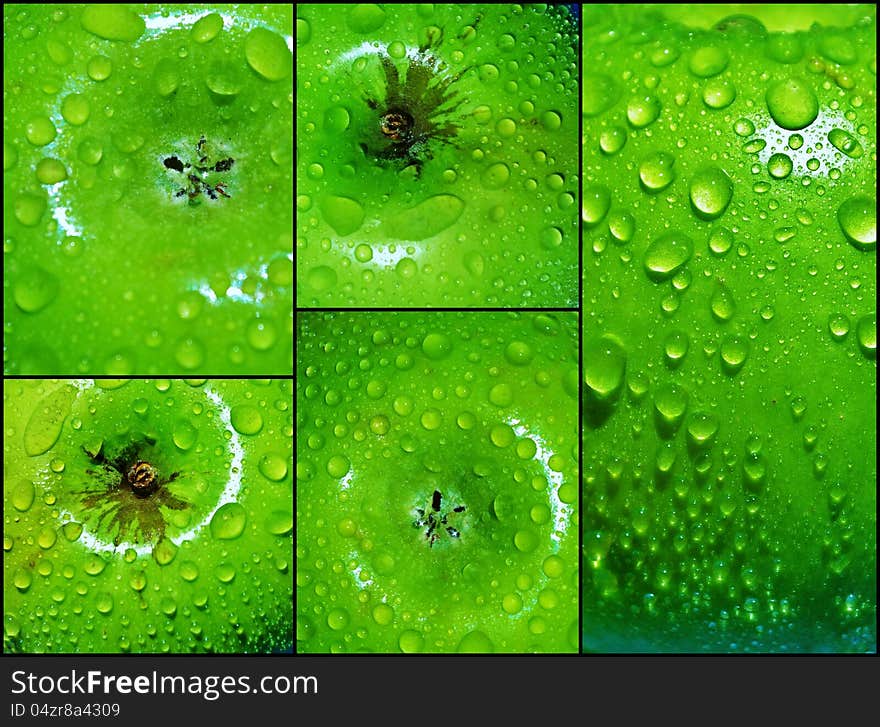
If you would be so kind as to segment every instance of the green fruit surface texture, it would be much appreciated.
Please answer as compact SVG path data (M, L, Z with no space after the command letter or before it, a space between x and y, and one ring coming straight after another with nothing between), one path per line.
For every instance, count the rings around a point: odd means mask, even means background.
M4 651L16 653L266 653L293 649L292 449L291 390L290 381L105 380L7 380L4 385ZM155 476L152 485L136 491L131 470Z
M578 647L578 550L577 322L575 313L522 314L302 313L298 322L297 571L297 652L575 652Z
M292 5L151 5L5 4L4 13L4 371L9 374L55 375L288 374L292 367L293 242L292 237Z
M476 4L328 5L297 5L297 299L299 306L396 306L402 299L409 306L521 307L543 306L576 307L578 236L576 195L578 189L577 30L567 9L544 5ZM382 126L386 111L405 111L414 118L413 146L392 141L404 132ZM423 140L420 130L431 124L435 129Z
M876 649L876 6L687 6L584 6L583 121L584 323L583 646L586 651L863 652Z

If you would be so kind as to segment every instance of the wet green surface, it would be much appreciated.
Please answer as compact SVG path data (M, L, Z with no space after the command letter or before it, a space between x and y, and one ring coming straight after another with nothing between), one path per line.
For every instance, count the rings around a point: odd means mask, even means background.
M301 314L298 347L297 556L297 652L574 652L578 647L577 392L577 335L575 314L312 314Z
M601 7L584 9L584 342L584 648L589 651L866 651L876 649L876 83L875 10L869 6L769 8L697 6Z
M287 374L292 368L292 57L285 40L292 35L292 6L157 6L5 5L4 12L4 248L5 372L11 374Z
M4 651L34 653L179 653L202 652L266 653L292 649L292 624L291 385L283 381L71 381L6 381L4 388ZM148 488L135 490L131 483L147 471Z
M297 112L298 116L297 223L298 306L353 306L547 306L577 306L577 36L567 11L539 6L495 5L303 5L297 7ZM409 143L400 127L381 129L387 111L405 111L413 120Z

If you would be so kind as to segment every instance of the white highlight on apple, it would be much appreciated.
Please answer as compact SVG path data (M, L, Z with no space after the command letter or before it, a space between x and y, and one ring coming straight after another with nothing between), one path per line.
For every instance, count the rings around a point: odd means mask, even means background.
M151 31L150 35L155 36L166 30L188 27L210 13L169 12L171 13L156 13L144 17L145 24L147 31ZM278 32L273 28L268 27L254 19L240 17L221 13L224 30L228 30L236 23L245 30L251 30L257 27L265 27L273 32ZM293 52L293 35L282 35L289 50Z
M797 131L791 131L779 128L766 111L761 114L749 119L755 126L754 133L745 138L746 142L753 139L771 140L775 137L783 137L786 141L793 135L798 135L804 140L798 149L792 149L785 143L776 144L768 142L757 154L757 159L762 166L766 167L772 154L781 152L790 158L793 166L791 176L808 177L814 179L825 179L829 171L857 161L834 147L828 140L828 133L835 128L844 130L857 140L861 138L854 125L846 117L843 111L822 106L816 120L806 127ZM807 167L807 162L813 158L822 165L814 172Z
M184 542L194 539L208 525L219 508L225 504L235 502L241 489L244 451L239 435L231 423L231 410L219 394L205 385L203 391L207 399L217 408L222 426L231 434L227 444L232 454L227 481L214 507L193 527L173 537L169 538L174 545L179 546ZM117 545L103 540L84 529L79 539L87 549L97 552L121 554L130 549L140 556L151 555L154 545L129 542L121 542ZM93 380L79 379L68 382L82 392L92 390L104 393L103 389L95 388ZM77 520L69 510L61 509L61 515L68 521L72 522Z
M534 457L541 465L550 486L548 487L549 501L554 527L550 537L558 545L572 521L571 515L572 507L561 501L558 495L558 490L564 482L563 474L552 469L549 464L549 459L553 454L544 440L540 435L532 432L522 424L522 420L513 416L505 421L518 437L528 436L536 444L536 453Z

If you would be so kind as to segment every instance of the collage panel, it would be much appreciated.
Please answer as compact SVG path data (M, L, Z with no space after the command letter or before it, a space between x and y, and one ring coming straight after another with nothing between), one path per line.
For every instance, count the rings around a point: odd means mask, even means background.
M487 308L548 307L575 308L578 304L578 5L456 4L308 4L297 4L297 306L302 307L460 307Z
M298 314L296 543L297 547L297 653L577 653L579 637L578 576L578 337L576 312L302 312Z
M876 5L590 5L584 6L583 67L583 407L583 650L588 653L629 652L876 652Z
M4 373L9 375L60 376L211 375L289 375L292 369L293 229L293 5L95 4L4 4Z
M254 654L293 653L292 387L290 380L109 380L4 380L3 606L4 612L4 653L25 654Z

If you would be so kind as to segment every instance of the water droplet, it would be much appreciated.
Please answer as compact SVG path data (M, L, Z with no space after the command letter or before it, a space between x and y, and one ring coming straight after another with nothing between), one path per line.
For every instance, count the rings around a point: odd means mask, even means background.
M26 313L36 313L42 310L56 298L59 288L59 282L57 277L40 267L35 266L22 269L15 278L13 286L13 299L20 310Z
M36 177L40 183L50 185L55 184L67 178L67 171L65 167L59 160L50 158L45 158L39 161L36 168Z
M69 123L76 126L84 124L88 119L90 115L90 106L86 97L82 94L73 93L65 97L62 103L61 110L62 117Z
M717 75L725 70L729 62L729 56L727 52L724 48L717 46L704 46L694 51L689 60L689 70L696 76L702 78L706 78Z
M510 385L505 383L501 383L494 386L490 389L488 397L489 402L495 406L500 407L507 407L513 402L513 391Z
M698 217L707 220L716 219L724 213L732 198L733 192L733 183L728 175L720 167L710 166L695 174L691 181L690 188L690 198L692 206Z
M235 502L231 502L223 505L215 512L210 522L210 528L212 535L215 539L227 540L234 539L240 536L244 531L247 519L247 514L243 506Z
M277 327L271 320L263 318L259 318L249 322L246 333L247 341L252 348L258 351L265 351L271 348L275 343L277 339Z
M331 267L322 265L312 268L307 274L307 283L310 288L318 292L323 292L331 289L335 287L337 282L337 272Z
M27 511L31 506L35 498L35 491L34 484L29 480L22 479L12 489L11 498L11 502L14 508L21 512Z
M775 153L768 159L768 171L771 176L776 179L783 179L789 176L793 168L792 160L785 153Z
M830 334L834 340L839 341L845 339L849 332L850 328L850 322L846 315L838 313L829 315L828 325Z
M189 421L181 420L176 423L174 428L172 437L175 444L178 448L185 451L191 449L198 437L198 431Z
M247 61L251 68L264 78L270 81L277 81L287 77L292 72L292 55L283 37L264 28L258 27L250 31L245 40L245 54Z
M721 355L722 369L728 374L735 374L743 367L747 359L749 352L749 346L748 339L743 336L735 335L725 336L722 342L720 351Z
M163 538L153 549L152 553L153 559L161 566L169 565L175 558L178 549L176 545L167 538Z
M287 476L288 470L287 463L283 457L273 454L266 454L261 457L258 466L259 470L263 476L272 481L277 482L282 481Z
M675 384L664 384L657 388L654 398L654 406L655 420L659 433L665 437L671 436L679 427L687 410L688 398L687 391Z
M453 348L451 340L445 334L439 333L431 333L426 336L422 343L422 350L429 359L435 360L439 360L449 355Z
M849 65L855 63L858 58L855 45L850 35L844 33L832 28L824 28L819 40L818 45L820 53L830 60L841 65Z
M62 66L68 63L71 59L73 54L69 46L62 42L51 37L47 42L47 52L51 60L57 65Z
M193 25L190 32L192 38L194 42L202 44L212 41L219 33L223 27L223 20L220 14L216 13L209 13L198 19Z
M721 256L725 255L732 247L734 240L734 234L726 227L720 226L713 229L709 236L708 243L709 249L714 255Z
M651 124L659 117L661 109L661 105L658 99L652 96L634 96L629 101L627 105L627 118L632 126L638 129L643 128Z
M738 136L745 137L750 136L755 133L755 126L748 118L739 118L734 124L734 131Z
M177 91L180 83L180 74L177 62L169 58L162 58L158 62L153 72L153 82L156 90L159 95L164 98L169 97Z
M30 571L20 568L15 571L13 578L13 585L20 591L24 591L28 590L32 583L33 578Z
M844 130L839 128L834 128L828 134L828 140L834 147L846 155L851 158L860 158L863 154L863 148L856 138Z
M105 5L89 5L83 10L80 20L82 27L87 31L103 39L130 42L137 40L142 35L146 28L145 21L138 15L121 5L109 4Z
M876 359L876 312L861 316L856 325L856 333L859 347L865 357L871 359Z
M632 214L621 210L615 210L608 218L607 223L611 234L615 241L622 244L629 242L632 238L635 232L636 223L635 218Z
M616 154L625 146L627 139L627 130L620 126L613 126L603 130L599 139L600 148L603 153L610 155Z
M457 653L471 653L475 654L486 653L494 653L494 644L486 634L481 631L471 631L462 638L457 647Z
M606 187L599 185L592 185L584 188L583 192L582 213L583 221L588 225L594 225L599 223L605 216L610 208L611 200L610 192Z
M288 510L275 510L270 513L266 522L266 528L268 532L274 535L281 536L286 535L293 531L293 518L292 511Z
M112 61L107 57L102 55L93 56L88 62L87 67L87 73L91 79L99 82L108 79L112 73L113 69Z
M56 129L49 117L38 116L30 119L26 126L25 133L27 139L33 146L45 146L54 140L57 133Z
M676 230L671 230L650 243L645 253L644 266L649 277L656 282L661 282L671 277L690 260L693 252L693 241L686 235Z
M514 341L509 344L505 350L505 357L509 363L518 366L526 366L532 361L534 354L531 348L527 343L519 341Z
M413 630L406 630L401 633L398 639L398 645L402 653L417 653L421 652L424 646L424 638L420 632Z
M689 339L687 334L682 331L672 331L666 338L664 342L664 350L668 364L673 367L678 367L682 362L687 353L689 345Z
M708 447L712 444L719 429L719 420L714 414L703 412L695 412L690 419L687 428L688 440L691 445L698 448L704 448Z
M766 94L766 101L768 109L773 119L780 127L790 130L798 130L809 126L818 116L819 107L817 98L807 82L798 78L792 78L772 83Z
M230 420L233 427L240 433L248 435L253 435L258 433L263 428L263 419L258 409L249 405L238 405L231 408Z
M596 338L590 338L585 342L583 356L584 383L589 388L589 392L597 402L606 402L615 399L619 393L623 385L626 366L627 355L622 343L615 337L609 334L605 334Z
M179 341L175 349L175 359L182 368L189 370L196 369L203 363L205 354L203 346L199 340L189 337Z
M340 479L346 475L349 471L351 466L349 460L345 457L341 455L335 455L329 459L327 465L327 471L330 476L336 479Z
M665 44L653 50L649 58L651 64L657 67L665 67L675 62L680 56L679 50L673 44Z
M296 23L296 33L297 45L298 47L307 44L311 37L311 30L310 25L306 19L297 18Z
M657 152L644 159L639 167L639 175L642 186L647 191L656 193L668 187L673 181L675 177L673 169L675 162L674 156L664 152Z
M838 222L848 241L859 250L868 251L876 249L876 201L866 196L857 196L849 199L840 206L837 215Z
M77 154L80 160L90 165L96 165L100 162L103 155L103 147L100 141L93 137L87 137L79 143Z
M549 131L555 131L561 128L562 124L562 118L561 114L555 111L546 111L541 116L541 121L545 129Z
M718 281L712 295L710 302L710 307L713 317L720 322L727 322L733 317L736 308L734 299L730 291L724 283Z
M565 569L565 561L560 557L556 555L552 555L543 560L542 569L545 575L549 578L557 578L561 576Z
M432 196L415 206L389 219L383 226L386 232L390 237L400 240L420 241L435 236L452 225L458 220L465 208L465 203L458 197L448 194L441 194Z
M736 98L736 89L732 82L726 79L717 78L709 80L703 89L703 102L710 108L718 110L728 107Z

